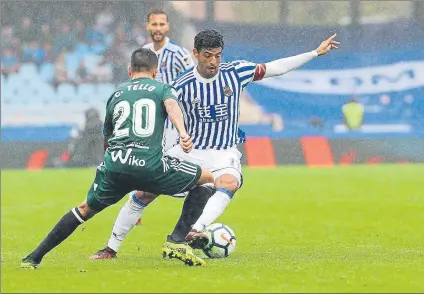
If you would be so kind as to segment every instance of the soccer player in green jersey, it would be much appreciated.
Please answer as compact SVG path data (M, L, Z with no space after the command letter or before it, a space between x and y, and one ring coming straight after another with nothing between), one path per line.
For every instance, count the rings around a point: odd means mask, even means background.
M164 155L163 146L163 137L165 121L168 116L179 133L181 148L186 152L190 152L193 145L190 137L187 133L184 124L183 115L177 101L175 90L170 86L154 80L157 70L157 55L148 49L137 49L132 53L129 71L131 79L128 83L121 85L108 100L104 125L105 147L104 161L97 167L95 179L88 192L86 199L79 205L64 215L37 248L22 260L21 268L34 269L39 265L45 255L71 235L79 225L90 219L97 213L121 200L126 194L134 190L146 191L153 198L160 194L171 195L183 192L191 189L198 185L213 183L213 177L210 171L194 164ZM203 261L195 256L188 247L184 247L179 253L178 258L190 265L201 265Z

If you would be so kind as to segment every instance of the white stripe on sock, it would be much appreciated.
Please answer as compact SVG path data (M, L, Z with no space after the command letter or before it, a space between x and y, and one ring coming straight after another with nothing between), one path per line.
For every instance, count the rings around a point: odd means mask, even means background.
M74 208L71 210L72 212L75 216L80 222L80 223L84 223L84 221L79 215L76 211L76 208Z

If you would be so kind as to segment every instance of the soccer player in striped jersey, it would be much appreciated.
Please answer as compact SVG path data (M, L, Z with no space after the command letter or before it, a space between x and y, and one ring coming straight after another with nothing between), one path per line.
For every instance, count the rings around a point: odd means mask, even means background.
M193 140L194 148L190 153L185 153L176 146L169 150L168 153L182 159L197 163L212 170L215 178L216 193L209 198L200 216L185 237L193 248L202 248L208 240L203 230L220 216L228 205L236 192L242 186L242 177L240 160L241 156L236 144L244 142L244 133L238 129L240 94L249 83L273 76L279 76L299 67L319 56L327 53L332 48L337 48L338 42L334 40L336 34L321 43L317 49L306 53L261 64L240 60L221 64L221 58L224 47L224 41L222 35L214 30L206 30L201 32L195 37L194 56L198 61L198 65L178 78L173 85L177 92L185 118L186 127ZM181 237L182 231L175 235L175 229L168 239L174 240Z
M337 48L338 42L334 40L335 34L321 43L317 49L306 53L261 64L240 60L221 64L221 58L224 47L224 41L222 35L214 30L204 30L197 34L194 41L193 53L198 62L197 66L189 70L175 80L173 85L178 94L179 102L185 117L185 123L188 133L192 137L194 149L189 153L185 153L177 144L166 153L171 156L198 164L203 168L207 168L212 171L215 179L216 192L210 197L201 197L203 192L195 193L190 192L186 198L180 218L172 233L168 237L162 249L164 257L174 258L176 251L176 244L188 243L194 248L201 248L207 240L207 236L202 231L220 216L228 205L236 192L242 186L241 154L237 149L237 144L244 142L244 133L238 129L240 94L249 83L273 76L282 75L305 64L318 56L326 54L333 48ZM127 225L128 232L121 235L122 241L132 227ZM151 202L140 194L140 198L146 203ZM121 219L121 211L117 221Z
M166 12L160 9L152 9L147 15L146 24L146 28L151 38L152 42L142 46L151 50L158 56L158 72L155 78L158 81L166 84L170 84L181 74L195 65L191 55L187 49L180 46L172 41L166 36L170 29L170 26ZM165 125L166 130L165 131L165 150L169 149L176 143L177 133L169 118Z

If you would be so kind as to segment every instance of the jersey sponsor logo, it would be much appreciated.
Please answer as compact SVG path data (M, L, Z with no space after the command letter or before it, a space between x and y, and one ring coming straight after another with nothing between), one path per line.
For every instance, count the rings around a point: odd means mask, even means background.
M128 148L126 152L124 157L122 150L114 151L111 152L111 157L113 162L117 162L119 160L122 164L126 164L134 166L138 166L140 167L145 166L145 160L137 158L133 155L131 155L132 151L132 148Z
M223 121L228 119L228 108L227 104L215 104L217 105L213 105L199 106L196 108L198 117L201 122L212 122Z

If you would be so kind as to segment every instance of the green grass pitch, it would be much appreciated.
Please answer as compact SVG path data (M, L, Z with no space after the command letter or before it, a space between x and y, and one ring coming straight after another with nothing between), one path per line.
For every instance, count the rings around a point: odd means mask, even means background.
M36 247L61 216L83 200L94 176L94 169L27 171L1 171L1 292L248 292L424 292L424 165L383 165L370 166L337 167L325 169L309 169L305 167L283 167L272 169L244 169L244 185L219 221L232 227L237 237L237 248L233 255L225 259L207 261L207 266L190 268L175 260L162 260L161 247L167 233L171 231L179 215L183 200L162 196L145 210L142 226L136 227L123 244L117 260L91 261L88 256L105 245L119 209L126 199L106 210L79 228L72 236L46 256L39 268L34 271L19 270L20 259Z

